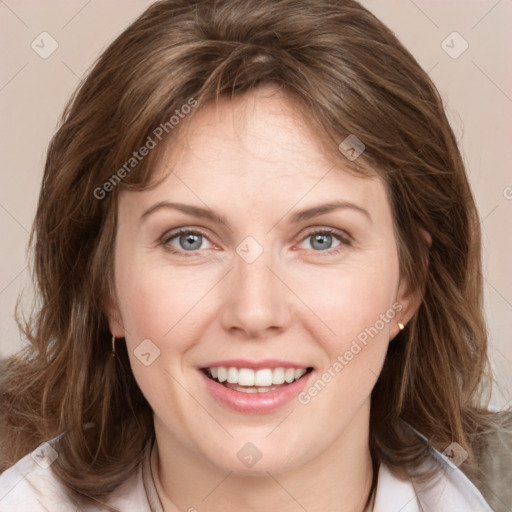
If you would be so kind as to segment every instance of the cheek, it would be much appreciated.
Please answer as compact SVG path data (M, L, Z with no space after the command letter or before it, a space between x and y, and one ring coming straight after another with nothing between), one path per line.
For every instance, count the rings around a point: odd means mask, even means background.
M357 337L363 338L370 329L375 334L375 327L385 339L397 313L393 307L395 302L399 276L397 259L392 258L386 261L377 262L365 261L360 264L337 269L331 268L320 271L300 282L301 295L306 298L306 303L315 316L316 322L324 335L318 338L326 340L326 344L339 350L343 348Z
M397 320L397 311L401 308L394 300L395 282L386 277L377 283L372 276L363 277L361 273L357 279L346 279L342 289L332 285L323 295L323 302L319 299L317 303L317 314L323 321L315 324L328 324L329 330L315 337L318 343L322 344L325 354L315 380L298 398L300 403L306 405L311 415L319 417L326 413L329 419L325 423L332 425L333 432L343 428L346 424L368 400L382 369L389 343L390 329Z
M172 294L164 294L161 285L156 281L149 279L145 275L137 274L134 267L133 274L128 276L121 274L119 279L120 283L117 288L119 296L120 309L127 332L127 338L141 337L153 339L160 338L162 334L172 327L172 312L176 310L177 300L173 300Z
M141 342L146 339L151 340L160 350L158 362L170 370L177 371L182 357L201 337L201 329L205 327L202 321L209 313L205 309L208 303L205 293L219 280L213 279L212 272L199 274L188 268L178 269L161 262L149 261L142 256L120 261L116 269L116 281L120 310L126 332L126 342L132 356Z
M170 330L180 317L184 315L187 304L190 287L183 287L179 280L179 276L172 275L170 269L148 261L141 252L126 248L125 252L121 249L118 253L126 255L131 253L131 257L120 257L116 262L116 289L122 317L129 335L146 337L152 339L159 339ZM120 247L124 246L121 240Z

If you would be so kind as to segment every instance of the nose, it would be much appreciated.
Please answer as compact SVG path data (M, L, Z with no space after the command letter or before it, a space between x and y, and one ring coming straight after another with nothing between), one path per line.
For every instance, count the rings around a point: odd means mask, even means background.
M277 269L265 251L254 261L249 263L237 255L234 259L234 267L227 277L223 300L222 321L224 328L242 338L253 339L264 339L271 334L275 335L287 329L290 322L290 301L292 293L285 284L287 279Z

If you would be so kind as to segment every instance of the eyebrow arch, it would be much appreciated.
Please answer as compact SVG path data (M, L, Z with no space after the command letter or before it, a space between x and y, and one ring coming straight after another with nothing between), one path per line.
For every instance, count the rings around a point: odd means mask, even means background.
M147 209L141 216L140 221L141 223L150 215L154 212L163 208L167 208L179 210L186 214L218 223L224 224L228 226L226 219L221 215L216 213L210 209L182 203L165 201L161 201Z
M291 222L298 223L325 214L338 209L349 209L360 213L367 217L369 221L373 221L368 211L361 207L353 203L345 201L335 201L329 203L316 206L294 213L291 217Z
M229 227L227 220L221 215L208 208L204 208L192 205L181 203L165 201L161 201L152 206L142 213L140 220L141 223L149 216L156 211L165 208L175 209L196 217L223 224ZM293 223L298 223L330 212L339 209L349 209L361 213L371 221L371 217L367 210L353 203L345 201L336 201L316 206L296 212L291 216L290 221Z

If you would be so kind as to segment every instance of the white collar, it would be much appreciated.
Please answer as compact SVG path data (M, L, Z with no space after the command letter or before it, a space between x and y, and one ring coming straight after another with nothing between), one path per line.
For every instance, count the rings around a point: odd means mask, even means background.
M432 467L432 463L438 463L438 468L433 478L427 481L421 481L413 476L406 480L400 479L391 472L390 468L383 464L380 464L375 502L372 512L452 512L456 511L467 512L493 512L478 490L462 471L448 462L442 454L429 445L432 458L421 465L426 469Z

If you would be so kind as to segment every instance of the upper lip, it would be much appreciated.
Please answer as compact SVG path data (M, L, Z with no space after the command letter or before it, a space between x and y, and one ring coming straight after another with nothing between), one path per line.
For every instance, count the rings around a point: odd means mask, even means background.
M200 367L202 369L220 367L225 367L246 368L256 370L268 368L277 368L281 367L286 368L294 368L298 369L311 367L309 365L288 361L273 359L268 359L260 361L251 361L243 359L234 359L232 360L225 360L208 363Z

